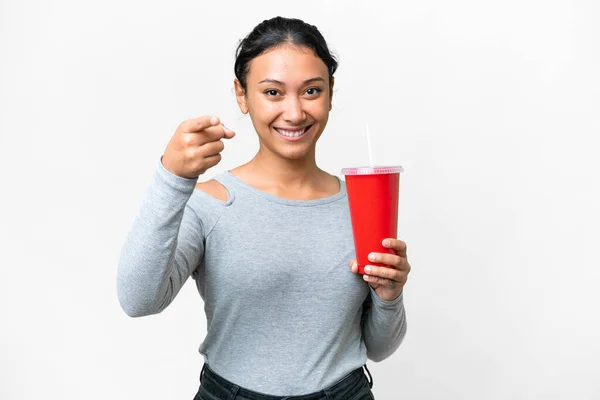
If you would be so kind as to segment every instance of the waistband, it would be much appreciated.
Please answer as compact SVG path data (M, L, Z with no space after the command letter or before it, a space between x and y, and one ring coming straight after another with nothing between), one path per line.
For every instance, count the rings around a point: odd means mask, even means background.
M219 398L228 399L233 399L237 396L251 400L310 400L333 399L343 399L357 391L366 383L371 389L373 384L372 376L366 365L356 369L331 386L320 391L298 396L276 396L264 394L240 387L217 374L205 363L200 376L200 383L210 392ZM368 372L369 379L364 375L363 368Z

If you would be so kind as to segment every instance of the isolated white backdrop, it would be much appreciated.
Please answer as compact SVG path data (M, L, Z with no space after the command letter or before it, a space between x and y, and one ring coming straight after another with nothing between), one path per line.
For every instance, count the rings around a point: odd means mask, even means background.
M342 167L367 164L363 124L370 123L377 163L402 163L399 237L407 242L412 271L405 293L409 330L401 349L383 363L370 363L377 399L600 399L600 328L598 284L600 280L599 234L598 137L600 133L600 56L599 3L595 0L568 1L514 0L483 2L474 0L245 2L155 1L2 1L0 11L0 206L0 399L192 399L197 387L202 360L196 350L206 331L201 299L189 281L173 304L161 315L131 320L119 307L115 289L116 267L121 245L165 145L181 120L214 113L238 133L227 145L222 163L202 179L247 161L258 148L249 120L238 112L232 89L235 44L256 24L275 15L300 17L318 26L340 59L333 112L317 152L321 167L337 175Z

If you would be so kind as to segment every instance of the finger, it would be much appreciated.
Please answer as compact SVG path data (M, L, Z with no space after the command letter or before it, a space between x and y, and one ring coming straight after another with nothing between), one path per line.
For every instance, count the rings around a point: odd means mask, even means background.
M201 156L208 157L213 156L222 152L223 151L225 146L222 140L219 140L211 142L205 144L200 147L199 153Z
M392 238L388 238L383 240L382 244L384 247L394 249L397 253L398 255L406 257L407 251L407 246L405 242L397 239Z
M204 159L206 169L210 168L215 166L221 161L222 157L220 154L218 154L205 158L205 161Z
M180 125L179 130L186 133L194 133L199 132L213 126L219 125L220 121L218 117L208 115L210 116L203 116L185 121Z
M219 125L211 126L206 128L201 132L194 133L201 135L201 141L207 142L222 139L224 138L229 139L233 138L235 136L235 132L226 127L223 123L217 124Z
M357 260L351 260L349 263L350 268L352 273L357 274L358 272L358 265L356 261Z
M396 281L384 278L374 276L370 275L363 275L363 280L364 280L372 285L374 284L380 286L388 286L394 288L396 288L398 283ZM376 289L376 287L373 288Z
M221 124L216 126L212 126L205 129L201 132L191 133L187 133L187 135L194 136L197 141L201 145L211 142L217 141L226 137L226 134Z
M224 138L229 139L233 138L235 136L235 132L226 127L224 124L221 124L223 128L224 134Z
M370 253L368 257L369 261L376 263L387 265L393 267L397 269L405 269L405 264L407 263L406 259L400 256L394 254L378 253Z
M365 274L371 276L377 277L385 279L397 281L402 280L404 275L407 275L401 271L391 268L374 266L372 265L366 265L365 268Z

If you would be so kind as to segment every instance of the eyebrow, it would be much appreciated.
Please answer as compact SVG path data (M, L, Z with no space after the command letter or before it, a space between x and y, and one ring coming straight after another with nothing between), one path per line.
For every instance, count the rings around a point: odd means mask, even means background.
M286 85L282 82L278 80L274 79L268 79L268 78L259 82L259 84L264 83L271 83L281 85L281 86L285 86ZM320 81L321 82L325 82L324 78L319 77L316 77L305 80L303 83L304 84Z

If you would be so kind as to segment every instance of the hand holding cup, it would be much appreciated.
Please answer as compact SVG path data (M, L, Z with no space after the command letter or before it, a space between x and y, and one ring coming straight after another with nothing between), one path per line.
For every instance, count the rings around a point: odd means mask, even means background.
M377 266L369 264L364 267L364 272L363 279L370 284L370 285L381 299L389 301L393 300L401 294L411 268L407 258L407 247L406 243L400 240L392 238L383 239L382 245L387 248L392 249L395 254L381 253L374 252L369 254L368 259L373 263L378 263L386 266ZM356 260L351 260L350 265L351 271L357 275L359 272L358 264Z

